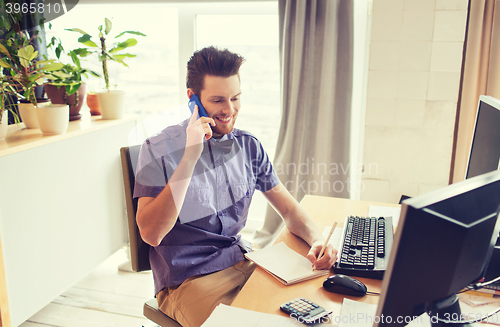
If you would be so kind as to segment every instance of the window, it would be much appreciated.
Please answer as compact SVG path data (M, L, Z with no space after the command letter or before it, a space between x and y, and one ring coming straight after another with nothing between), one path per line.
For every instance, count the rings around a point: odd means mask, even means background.
M134 58L128 58L124 61L130 66L128 68L116 62L108 62L109 75L112 88L122 89L127 92L127 111L131 113L149 113L164 109L178 104L177 100L179 95L178 78L178 37L177 11L175 7L163 5L141 4L141 6L125 4L116 5L86 4L78 4L73 10L51 22L53 26L51 30L46 29L48 34L46 38L48 42L53 35L59 37L67 51L82 46L77 40L81 34L64 30L72 28L79 28L93 36L93 40L97 43L98 26L103 25L105 17L111 19L113 26L107 41L111 45L115 36L122 31L133 30L143 32L148 37L133 36L138 40L138 44L127 51L138 56ZM102 69L96 56L90 56L82 61L82 66L102 74ZM99 91L103 89L104 82L94 77L89 77L87 91ZM70 61L68 56L63 60Z
M65 48L69 50L82 46L76 41L81 34L64 30L70 28L79 28L92 35L96 35L98 26L104 24L104 17L111 19L113 24L111 38L123 31L132 30L143 32L147 37L137 36L138 44L127 51L138 56L126 59L129 69L115 62L108 63L111 84L127 92L127 112L137 114L143 118L144 133L140 133L133 142L137 143L166 127L188 117L187 100L185 82L187 60L195 50L210 45L226 48L242 55L246 60L240 71L242 83L242 107L236 124L237 128L248 130L259 138L273 160L280 123L280 107L278 17L278 5L276 1L248 2L197 3L178 3L104 4L78 4L73 10L51 22L53 29L47 31L47 40L54 36L61 39ZM264 218L266 203L260 192L256 192L250 210L247 226L249 230L261 228ZM101 68L95 56L81 62L83 66L101 73ZM89 91L100 91L105 84L92 76L87 82Z

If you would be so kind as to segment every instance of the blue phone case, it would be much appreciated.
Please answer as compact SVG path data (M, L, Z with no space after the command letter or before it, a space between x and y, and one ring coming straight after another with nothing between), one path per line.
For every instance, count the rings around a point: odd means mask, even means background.
M199 117L204 116L204 117L208 117L208 116L199 98L196 94L193 94L191 98L188 103L189 108L192 114L196 104L198 107L198 109Z

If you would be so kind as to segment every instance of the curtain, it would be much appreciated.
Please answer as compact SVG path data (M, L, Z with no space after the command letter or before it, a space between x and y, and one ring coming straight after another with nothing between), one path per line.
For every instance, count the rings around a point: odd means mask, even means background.
M299 201L307 194L349 198L349 141L351 110L353 46L353 0L279 0L281 84L281 95L282 117L274 163L274 167L281 181L294 197ZM283 226L282 218L268 205L263 229L254 233L254 244L262 247L272 242Z
M464 179L477 110L479 95L490 95L500 100L500 9L500 0L469 0L469 13L463 65L462 79L455 128L450 175L450 184Z

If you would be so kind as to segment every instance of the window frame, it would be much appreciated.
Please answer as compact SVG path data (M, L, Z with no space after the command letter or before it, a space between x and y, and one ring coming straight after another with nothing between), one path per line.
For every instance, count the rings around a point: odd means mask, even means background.
M222 14L229 15L236 15L240 14L251 15L276 14L277 6L277 1L247 1L238 2L238 8L230 6L223 2L214 3L210 1L199 3L184 3L178 6L179 54L179 73L180 99L179 103L183 103L186 99L185 88L185 77L187 73L186 63L196 49L196 15L218 15ZM256 7L254 3L271 3L274 2L276 7L274 8L270 5Z

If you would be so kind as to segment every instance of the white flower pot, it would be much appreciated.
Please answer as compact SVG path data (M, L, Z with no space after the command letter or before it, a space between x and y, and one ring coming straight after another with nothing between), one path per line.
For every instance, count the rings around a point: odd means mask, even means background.
M8 111L6 110L0 110L2 116L0 122L0 141L3 141L5 138L7 133L8 121Z
M108 91L104 92L99 92L97 93L102 119L120 119L124 117L125 111L125 103L126 93L122 91Z
M18 105L19 113L21 117L21 119L25 124L26 128L31 129L37 128L39 127L35 108L33 104L29 103L19 103Z
M44 135L52 135L61 134L65 133L68 128L69 122L69 105L55 104L51 104L44 106L40 106L36 109L38 121L40 129Z

